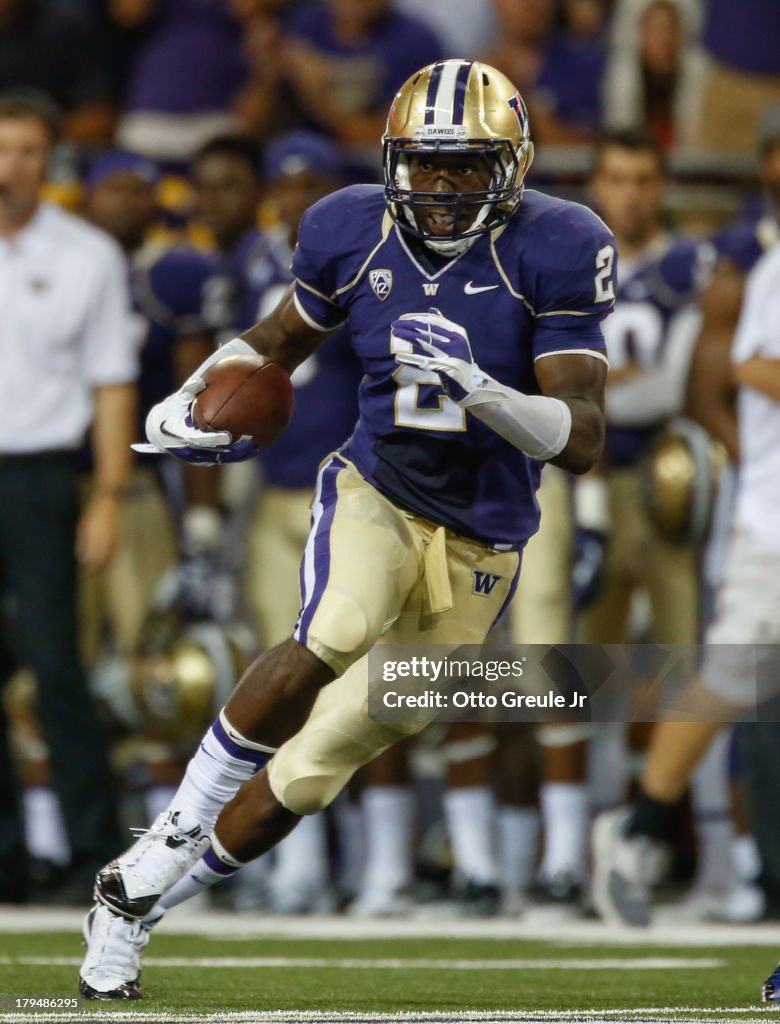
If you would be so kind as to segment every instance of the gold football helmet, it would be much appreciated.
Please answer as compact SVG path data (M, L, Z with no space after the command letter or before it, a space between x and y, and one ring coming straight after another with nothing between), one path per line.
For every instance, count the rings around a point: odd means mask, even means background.
M671 422L654 440L639 466L641 490L648 516L661 537L674 543L701 544L706 538L709 528L718 484L726 459L724 446L712 440L705 430L695 422L681 417Z
M516 87L500 72L487 65L474 61L451 59L432 64L415 73L401 88L392 103L383 140L383 157L385 192L391 214L401 229L422 239L429 247L448 256L467 250L477 236L509 220L522 196L524 178L534 155L526 106ZM491 174L490 185L485 190L447 193L414 191L410 185L409 160L410 154L453 155L476 154L483 159ZM451 207L452 233L434 235L425 229L425 209Z

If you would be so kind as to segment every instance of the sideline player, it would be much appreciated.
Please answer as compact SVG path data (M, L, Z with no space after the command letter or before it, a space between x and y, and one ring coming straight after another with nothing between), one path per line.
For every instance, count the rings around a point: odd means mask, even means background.
M662 877L668 860L669 838L674 831L678 805L698 761L722 726L774 694L777 671L774 654L778 640L780 537L777 436L780 429L780 287L780 247L776 246L758 262L749 279L731 359L738 386L738 431L741 459L733 532L714 621L706 635L706 652L699 677L679 700L682 716L662 722L654 729L639 799L633 807L601 815L594 828L594 901L602 916L633 924L648 923L651 888ZM765 990L765 998L775 998L776 980L770 993Z
M495 69L467 60L449 60L423 68L402 86L391 107L384 143L385 186L355 186L335 193L309 209L301 224L293 268L296 280L273 313L214 357L256 350L292 371L334 330L347 321L366 373L360 388L360 419L351 439L321 467L313 509L313 524L302 566L303 604L294 635L262 656L247 672L197 751L169 810L129 851L98 874L96 905L84 923L88 947L79 986L88 998L137 998L140 960L152 924L162 913L275 845L301 818L326 807L356 770L398 739L423 728L384 725L368 718L365 662L360 661L376 641L480 644L514 595L523 545L539 526L535 494L544 460L581 474L591 468L600 454L604 432L603 390L607 367L601 322L613 307L613 237L596 215L578 205L522 189L533 152L525 106L514 86ZM149 415L149 442L180 457L215 461L249 457L252 447L223 433L204 434L188 424L189 406L204 383L198 374Z

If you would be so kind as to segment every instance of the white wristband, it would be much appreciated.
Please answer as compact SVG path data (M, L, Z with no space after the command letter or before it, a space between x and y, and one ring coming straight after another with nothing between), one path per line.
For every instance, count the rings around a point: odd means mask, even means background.
M528 395L502 384L483 374L474 389L458 403L525 454L539 460L548 460L560 454L567 445L571 432L572 418L569 406L561 400L553 397L537 395Z

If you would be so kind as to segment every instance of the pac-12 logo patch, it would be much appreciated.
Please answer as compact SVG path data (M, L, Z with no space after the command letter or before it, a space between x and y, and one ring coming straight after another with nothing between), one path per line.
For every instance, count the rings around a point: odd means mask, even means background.
M393 283L393 275L391 270L387 269L376 269L369 272L369 282L376 296L382 301L388 297L392 289Z

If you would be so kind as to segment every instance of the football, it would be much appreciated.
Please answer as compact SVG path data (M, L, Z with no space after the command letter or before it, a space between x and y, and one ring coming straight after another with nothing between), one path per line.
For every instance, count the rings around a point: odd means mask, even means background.
M211 366L203 375L207 387L196 396L192 411L193 424L199 429L206 431L228 431L236 441L243 436L250 436L256 448L263 448L277 439L289 422L293 408L293 387L288 374L277 363L264 361L261 356L239 355L226 358Z

